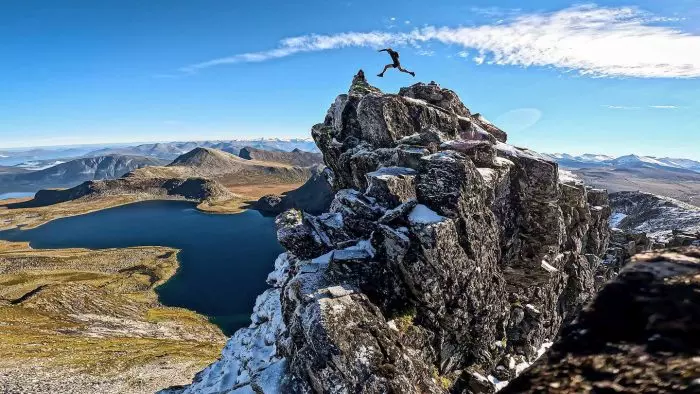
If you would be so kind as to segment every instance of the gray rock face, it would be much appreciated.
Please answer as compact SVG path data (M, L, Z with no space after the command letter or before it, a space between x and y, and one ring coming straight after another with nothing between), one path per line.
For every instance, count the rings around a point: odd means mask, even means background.
M561 184L556 164L534 152L505 144L506 134L466 108L454 93L433 83L402 88L398 95L384 94L367 83L362 73L356 75L349 93L338 96L323 122L313 127L312 134L332 174L335 196L328 213L315 216L292 210L277 217L279 240L287 250L286 278L277 284L281 333L269 341L275 355L272 369L284 362L284 371L269 392L300 393L470 393L494 391L498 381L511 379L539 352L594 294L596 274L609 242L608 219L610 212L606 193L573 183ZM220 392L269 384L265 367L240 367L235 379L222 380L220 371L229 360L241 358L238 352L260 352L252 346L236 342L221 360L202 372L186 392Z
M606 285L591 304L585 308L573 324L566 327L547 355L506 387L505 393L694 393L699 389L700 364L697 359L700 340L700 248L691 248L646 253L636 256L617 278Z

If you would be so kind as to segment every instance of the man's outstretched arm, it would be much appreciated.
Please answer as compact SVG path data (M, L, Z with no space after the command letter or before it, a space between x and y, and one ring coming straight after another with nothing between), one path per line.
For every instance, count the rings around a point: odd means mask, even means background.
M378 52L387 51L388 53L388 49L382 49L378 50Z

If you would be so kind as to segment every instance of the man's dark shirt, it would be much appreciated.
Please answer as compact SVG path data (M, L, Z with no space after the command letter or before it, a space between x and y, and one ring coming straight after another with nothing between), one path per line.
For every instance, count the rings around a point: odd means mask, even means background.
M399 53L390 49L387 51L392 59L394 66L398 66L400 64L399 59Z

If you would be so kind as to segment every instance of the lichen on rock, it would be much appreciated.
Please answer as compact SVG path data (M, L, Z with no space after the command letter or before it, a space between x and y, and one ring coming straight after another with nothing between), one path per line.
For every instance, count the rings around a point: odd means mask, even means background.
M565 322L569 322L594 295L598 270L609 241L607 194L576 184L560 182L557 164L532 151L506 144L507 134L477 114L473 115L454 92L433 83L402 88L398 94L386 94L368 84L361 72L354 78L350 91L337 97L322 123L312 127L312 134L332 175L335 196L328 213L316 216L292 210L277 218L279 240L286 249L284 275L275 274L274 287L256 305L252 325L233 336L221 360L204 370L184 392L385 393L489 392L499 388L542 353ZM275 317L259 322L260 309ZM267 348L252 346L263 338Z

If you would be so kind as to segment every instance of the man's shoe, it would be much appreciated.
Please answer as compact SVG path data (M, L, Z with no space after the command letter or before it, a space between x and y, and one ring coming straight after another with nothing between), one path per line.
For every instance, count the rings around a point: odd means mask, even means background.
M413 76L411 77L415 77L415 72L414 72L409 73Z
M383 74L377 74L378 77L383 77Z

